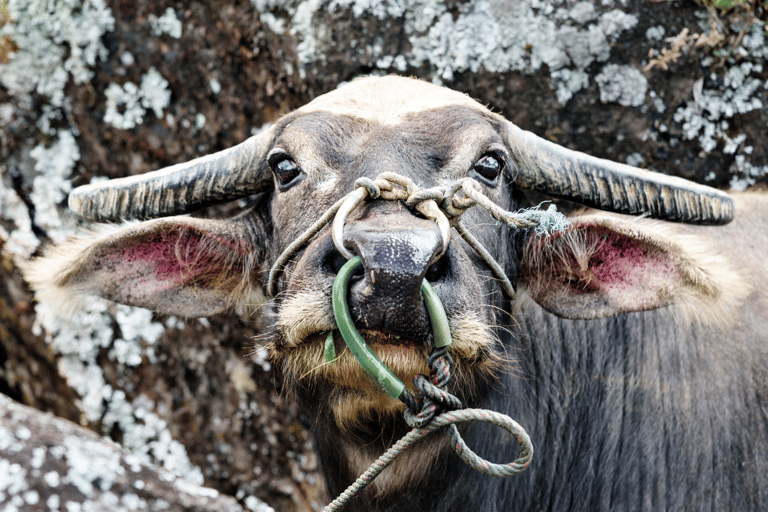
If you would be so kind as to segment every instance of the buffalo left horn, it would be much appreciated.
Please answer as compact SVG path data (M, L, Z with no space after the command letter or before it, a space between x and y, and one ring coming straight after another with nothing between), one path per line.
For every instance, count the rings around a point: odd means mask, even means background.
M267 131L226 150L152 172L79 187L70 193L68 204L70 208L82 217L99 222L116 221L126 219L147 219L191 212L212 204L220 204L267 190L272 184L271 175L262 168L262 160L271 131Z
M732 198L722 191L679 178L640 169L570 150L550 142L507 122L506 139L519 172L516 178L519 186L603 210L633 215L645 214L655 218L673 221L702 224L724 224L733 219L735 208Z

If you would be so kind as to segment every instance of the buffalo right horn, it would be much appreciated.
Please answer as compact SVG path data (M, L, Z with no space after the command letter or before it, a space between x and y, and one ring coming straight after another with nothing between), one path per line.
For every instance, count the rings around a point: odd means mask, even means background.
M570 150L549 142L508 122L506 138L519 171L517 182L520 186L603 210L633 215L646 214L655 218L673 221L702 224L725 224L733 219L735 212L734 200L724 192L683 179L640 169Z
M223 203L267 190L272 185L271 174L265 171L262 160L273 131L267 130L231 148L186 162L148 173L82 186L71 192L68 203L70 208L81 216L90 220L102 222L135 219L140 220L192 212L208 205Z

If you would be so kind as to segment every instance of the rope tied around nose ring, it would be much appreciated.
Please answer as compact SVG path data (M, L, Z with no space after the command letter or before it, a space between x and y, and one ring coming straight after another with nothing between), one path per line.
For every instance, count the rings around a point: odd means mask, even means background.
M492 202L482 191L480 184L472 178L458 179L448 186L442 186L420 189L411 179L392 172L381 173L375 180L363 177L355 181L355 189L364 188L372 199L404 200L408 207L417 208L425 201L435 201L452 224L456 223L469 208L479 205L485 209L498 221L515 228L535 228L538 235L546 235L551 231L561 231L567 227L567 222L562 214L558 214L553 204L548 210L529 209L519 212L509 212ZM457 195L459 191L463 192L464 197Z
M445 426L453 448L462 460L472 468L490 476L505 477L520 473L528 467L533 455L533 447L529 437L522 427L506 415L482 409L464 409L461 400L444 390L450 379L450 369L454 361L448 352L452 340L445 311L440 300L425 279L421 285L435 340L435 348L429 358L430 376L418 375L413 380L418 392L415 397L403 384L377 357L354 326L349 310L346 297L351 276L362 263L360 256L354 256L339 271L333 285L332 302L334 316L339 332L350 351L371 378L380 385L386 393L406 404L405 421L413 429L375 461L360 477L325 508L323 512L336 512L368 485L407 448L434 430ZM487 422L502 427L514 436L520 447L520 457L509 464L495 464L481 458L468 447L457 430L456 424L469 421Z
M419 188L411 179L398 174L389 172L380 174L375 180L361 178L356 181L354 190L336 202L311 226L282 252L270 270L267 292L274 297L277 277L293 254L333 220L332 235L337 250L349 260L338 273L333 286L333 309L337 326L348 348L370 376L392 397L406 403L405 420L412 430L391 447L334 501L325 508L323 512L334 512L342 509L348 501L368 485L408 447L433 431L447 426L451 445L462 460L473 468L488 475L502 477L518 474L527 468L533 455L533 449L529 436L522 427L506 415L482 409L466 409L458 398L446 391L453 360L448 352L452 341L442 304L425 279L422 288L435 339L435 348L429 358L430 376L418 375L413 380L418 393L415 397L376 356L354 326L346 302L347 284L355 267L361 264L360 259L343 246L343 230L346 216L365 199L402 200L410 207L436 222L442 235L444 253L448 246L451 226L473 248L489 267L511 300L516 292L500 265L462 223L461 217L469 208L478 205L487 210L496 221L515 228L533 228L538 236L549 236L553 232L565 231L570 223L552 204L546 211L535 208L514 212L505 211L482 193L479 183L470 178L460 179L445 187ZM512 434L520 446L520 457L509 464L495 464L481 458L469 449L458 432L455 424L470 421L486 422L499 426Z

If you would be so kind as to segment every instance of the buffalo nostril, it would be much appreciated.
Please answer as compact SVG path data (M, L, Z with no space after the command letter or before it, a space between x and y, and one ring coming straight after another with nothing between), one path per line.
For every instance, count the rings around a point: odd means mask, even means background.
M326 255L322 263L324 270L330 274L337 275L343 265L348 261L340 252L338 252L335 248Z
M435 262L428 267L425 277L428 282L432 283L437 282L445 278L448 272L448 257L443 256Z
M325 272L332 275L337 275L341 269L348 261L341 253L334 249L324 256L322 263L322 267ZM362 266L353 271L352 282L357 282L364 271Z

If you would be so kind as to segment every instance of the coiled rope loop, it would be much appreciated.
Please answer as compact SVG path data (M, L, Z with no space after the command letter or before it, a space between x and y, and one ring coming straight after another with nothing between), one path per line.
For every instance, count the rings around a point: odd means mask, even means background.
M456 452L463 461L475 469L489 476L504 477L518 474L527 468L532 458L533 450L528 434L513 420L507 416L493 411L478 409L462 409L464 410L446 412L436 417L426 427L413 429L385 452L351 485L326 507L323 512L336 512L343 509L345 505L368 485L402 453L412 445L430 433L448 425L452 444ZM458 434L456 424L470 421L489 423L503 428L512 434L520 446L520 457L509 464L495 464L482 459L469 449Z

